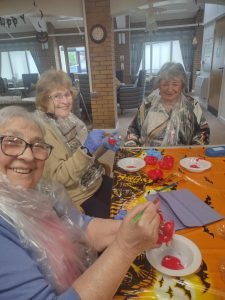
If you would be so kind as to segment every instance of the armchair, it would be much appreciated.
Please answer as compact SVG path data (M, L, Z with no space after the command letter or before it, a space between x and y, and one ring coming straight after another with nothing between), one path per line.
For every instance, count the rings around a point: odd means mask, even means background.
M126 109L138 108L141 104L143 102L145 90L146 75L146 71L144 70L140 70L139 73L138 77L135 84L133 85L129 85L121 86L118 91L117 95L117 99L121 110L122 115L123 114L123 110Z

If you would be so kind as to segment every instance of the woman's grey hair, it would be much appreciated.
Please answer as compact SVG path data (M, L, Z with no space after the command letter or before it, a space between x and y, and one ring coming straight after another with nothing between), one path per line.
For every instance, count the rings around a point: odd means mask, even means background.
M154 81L154 89L160 88L159 87L161 79L162 80L171 80L175 78L180 78L182 82L183 90L184 92L187 91L187 76L185 71L181 63L168 62L163 65L159 71L155 80Z
M4 125L9 122L10 122L10 120L17 118L22 118L36 125L41 131L43 136L45 135L45 129L44 124L41 119L40 120L36 114L32 112L28 112L25 108L18 106L13 106L15 105L11 106L8 106L1 109L0 110L0 127Z

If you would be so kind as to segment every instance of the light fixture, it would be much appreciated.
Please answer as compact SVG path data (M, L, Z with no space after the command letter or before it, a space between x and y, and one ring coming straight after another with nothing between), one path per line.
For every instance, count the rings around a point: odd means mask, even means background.
M152 33L158 30L158 28L155 17L155 9L153 7L153 2L150 1L149 4L149 8L147 9L146 16L146 27L145 31L151 33Z
M192 45L195 46L198 44L198 41L196 36L194 36L192 41Z
M125 44L125 33L121 33L121 31L118 35L118 40L119 44Z

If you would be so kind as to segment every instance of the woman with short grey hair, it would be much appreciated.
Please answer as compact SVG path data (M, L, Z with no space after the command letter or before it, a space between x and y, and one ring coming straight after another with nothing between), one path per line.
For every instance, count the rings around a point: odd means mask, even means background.
M195 145L208 144L209 142L210 129L198 101L186 94L187 86L187 79L185 71L183 67L180 63L174 63L170 62L163 65L158 74L155 83L155 89L148 97L140 107L134 119L128 128L127 135L125 142L125 146L148 146L155 147L164 146Z

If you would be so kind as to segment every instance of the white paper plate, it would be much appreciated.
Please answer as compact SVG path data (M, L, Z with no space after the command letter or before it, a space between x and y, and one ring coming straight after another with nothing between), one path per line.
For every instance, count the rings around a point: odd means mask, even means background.
M119 167L128 172L135 172L139 170L145 166L145 161L143 159L135 157L127 157L129 158L125 158L118 161L117 164Z
M211 168L212 166L211 162L208 161L204 159L201 159L197 157L187 157L185 158L180 160L180 165L184 168L191 172L193 172L197 173L205 171Z
M170 246L163 245L159 248L147 251L146 250L146 255L148 260L152 266L160 272L167 275L174 276L184 276L189 275L193 273L200 267L202 259L201 253L198 247L190 240L183 236L175 234L173 238L172 242ZM167 255L176 256L181 262L185 269L178 270L174 270L161 266L162 259Z

